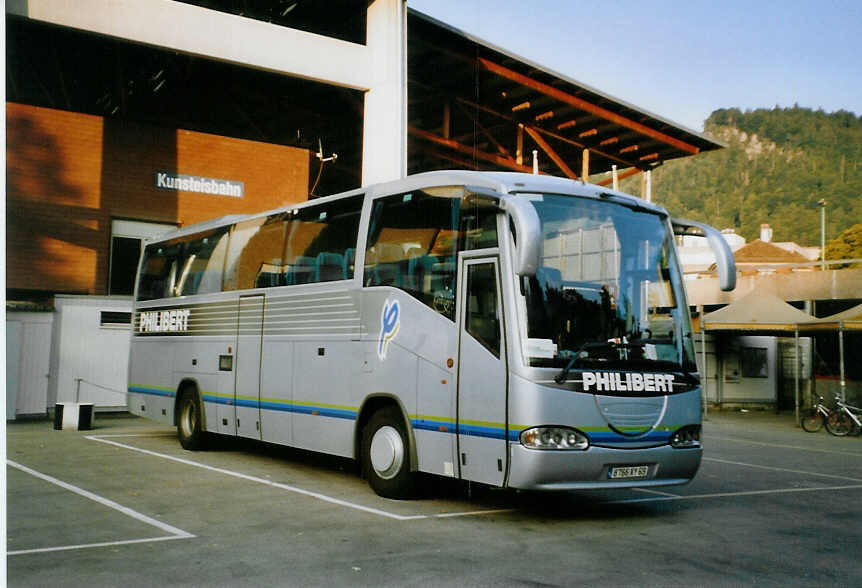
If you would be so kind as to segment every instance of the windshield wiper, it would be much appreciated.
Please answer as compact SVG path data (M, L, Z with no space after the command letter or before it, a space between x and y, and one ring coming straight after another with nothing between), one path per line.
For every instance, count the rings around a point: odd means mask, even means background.
M581 352L576 352L568 350L560 350L558 353L558 357L570 360L560 373L554 377L554 381L558 384L562 384L566 379L570 370L580 357Z

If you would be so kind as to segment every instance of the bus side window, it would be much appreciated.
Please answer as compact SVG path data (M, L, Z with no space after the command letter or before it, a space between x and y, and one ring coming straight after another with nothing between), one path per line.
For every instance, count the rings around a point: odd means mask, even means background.
M227 248L228 227L223 227L207 232L178 238L170 241L148 245L145 250L138 291L138 300L149 300L221 291L224 259Z
M227 252L228 240L228 231L226 227L198 236L189 242L186 249L184 265L181 269L177 289L178 295L191 295L217 292L221 291L225 256Z
M140 274L137 297L139 301L164 298L169 296L171 270L176 261L176 251L167 244L159 243L145 247L144 257Z
M231 236L223 287L224 291L283 285L283 260L286 222L284 212L266 217L260 217L241 222L234 226Z
M364 196L358 195L352 197L298 209L289 222L285 259L286 259L287 285L344 280L353 278L353 263L358 234L359 223Z
M399 288L454 321L454 304L456 265L455 261L459 238L458 230L461 189L451 188L441 195L420 191L384 197L375 202L370 221L363 280L364 286L389 286Z

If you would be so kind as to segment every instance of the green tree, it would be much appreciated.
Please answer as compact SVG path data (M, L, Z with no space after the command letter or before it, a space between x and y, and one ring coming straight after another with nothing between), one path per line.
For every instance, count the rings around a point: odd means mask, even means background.
M820 244L820 220L816 205L819 199L827 199L827 237L833 237L853 225L862 222L862 117L846 111L831 113L794 106L790 108L743 110L732 108L716 110L705 123L706 132L727 144L727 148L667 162L653 173L653 197L674 215L704 221L720 228L732 228L749 240L758 238L760 223L768 223L773 227L775 241L795 241L803 245ZM640 191L640 180L637 176L622 183L622 189L637 195Z
M848 259L862 259L862 222L852 226L842 232L836 239L829 241L826 245L825 256L827 260ZM859 263L845 265L842 267L859 267Z

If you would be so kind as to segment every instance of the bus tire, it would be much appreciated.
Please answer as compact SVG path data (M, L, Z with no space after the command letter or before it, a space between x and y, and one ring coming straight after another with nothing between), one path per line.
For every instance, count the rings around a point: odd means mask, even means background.
M179 401L179 413L177 421L177 428L178 436L181 446L187 450L198 450L204 448L205 434L202 427L202 419L200 402L196 391L192 389L186 389L182 394Z
M416 486L416 474L410 469L410 452L409 437L400 411L395 406L387 406L376 411L362 430L361 457L362 471L372 489L379 495L386 498L405 499L415 496Z

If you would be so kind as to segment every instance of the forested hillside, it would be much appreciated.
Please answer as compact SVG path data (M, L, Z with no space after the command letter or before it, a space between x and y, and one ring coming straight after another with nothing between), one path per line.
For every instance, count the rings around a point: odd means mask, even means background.
M733 228L748 240L758 238L760 223L769 223L774 230L774 241L795 241L803 245L815 245L820 243L820 214L816 202L826 199L827 240L833 239L850 226L862 222L862 118L845 111L829 113L796 107L782 109L743 111L733 108L714 111L705 124L705 131L729 146L724 149L666 163L652 174L653 200L664 206L674 215L707 222L718 228ZM640 180L636 177L622 183L622 190L635 194L640 194Z

